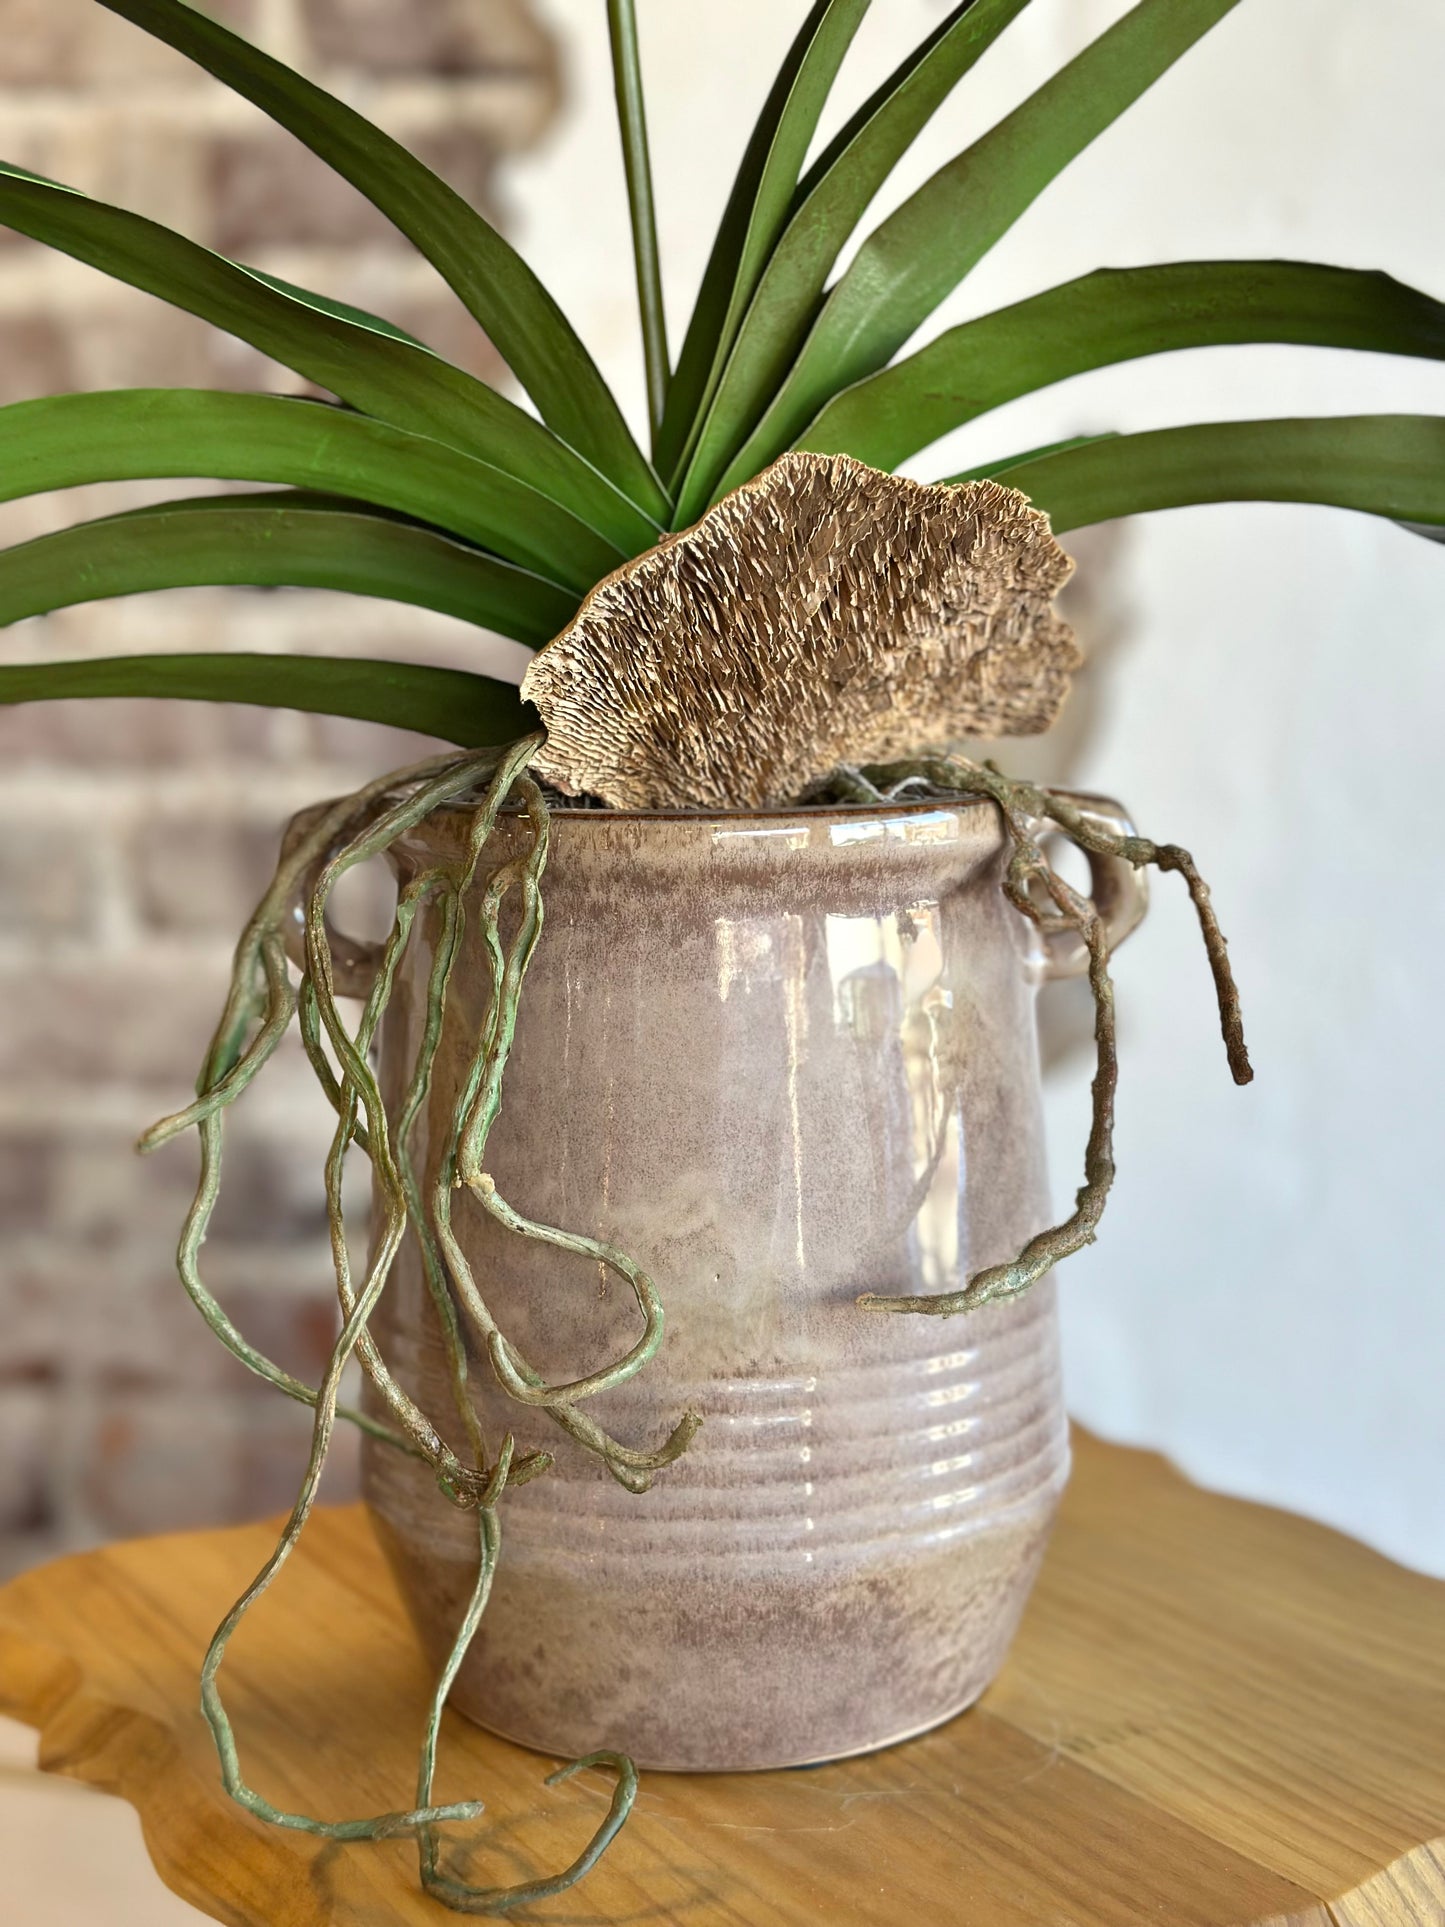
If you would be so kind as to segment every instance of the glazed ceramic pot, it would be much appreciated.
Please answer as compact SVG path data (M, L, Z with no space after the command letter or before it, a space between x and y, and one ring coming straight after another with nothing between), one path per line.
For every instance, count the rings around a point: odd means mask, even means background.
M707 815L558 811L544 887L546 925L528 975L488 1171L516 1210L618 1245L651 1272L666 1306L666 1337L655 1361L586 1409L628 1445L657 1445L687 1406L705 1419L691 1449L641 1496L628 1493L536 1412L507 1402L481 1353L472 1378L488 1435L556 1449L555 1470L505 1497L500 1565L483 1626L454 1686L453 1703L492 1730L557 1756L618 1748L648 1767L695 1770L778 1767L853 1754L920 1732L969 1705L999 1669L1035 1575L1069 1463L1052 1286L953 1321L860 1310L859 1293L943 1292L1014 1251L1048 1221L1034 1004L1041 979L1076 968L1078 956L1052 956L1000 894L1003 837L989 804ZM594 1264L512 1237L460 1193L456 1223L499 1325L551 1381L568 1380L627 1350L640 1328L631 1295ZM424 1640L440 1661L475 1577L475 1524L440 1496L425 1465L367 1442L364 1493ZM451 1394L416 1248L408 1244L372 1325L392 1370L427 1411L444 1413ZM459 962L418 1162L433 1156L486 1006L487 969L476 938ZM382 1038L382 1081L393 1104L414 1058L429 958L427 940L412 944ZM456 846L465 818L439 815L392 851L402 879ZM1135 872L1106 862L1095 867L1095 896L1120 932L1143 911Z

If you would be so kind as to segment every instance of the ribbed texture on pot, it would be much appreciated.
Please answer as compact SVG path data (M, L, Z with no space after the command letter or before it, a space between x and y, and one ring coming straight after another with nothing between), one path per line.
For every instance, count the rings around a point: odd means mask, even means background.
M1055 1498L1065 1456L1052 1289L1044 1288L1002 1318L973 1320L988 1331L931 1327L935 1333L974 1342L902 1361L894 1355L812 1374L715 1380L668 1376L665 1408L644 1374L633 1396L614 1394L591 1405L616 1434L633 1441L658 1436L676 1411L688 1406L704 1414L704 1428L685 1458L640 1498L624 1491L590 1459L562 1444L552 1473L509 1496L505 1513L509 1564L562 1562L586 1572L601 1558L620 1587L664 1582L675 1569L727 1578L743 1561L764 1568L783 1563L834 1565L935 1552L984 1524ZM423 1386L432 1401L446 1384L442 1355L434 1343L392 1331L391 1356L404 1382ZM467 1561L475 1556L475 1531L465 1514L430 1505L412 1529L442 1556ZM377 1458L371 1496L380 1503L412 1484L412 1468L396 1457ZM509 1419L532 1442L545 1442L538 1420L513 1412ZM487 1399L493 1423L505 1416L498 1400Z
M667 1308L667 1337L650 1366L587 1408L628 1445L657 1445L689 1404L705 1416L690 1452L640 1497L625 1492L536 1412L506 1402L481 1357L472 1376L488 1433L556 1449L556 1468L504 1500L502 1562L482 1631L456 1685L456 1703L498 1730L558 1754L619 1746L648 1766L725 1769L785 1764L859 1751L930 1725L974 1699L1000 1663L1034 1574L1067 1464L1052 1287L951 1323L861 1311L862 1290L949 1290L963 1274L1007 1256L1046 1220L1030 939L998 893L999 835L989 809L936 807L703 818L562 814L544 887L548 922L529 975L488 1172L519 1211L617 1243L652 1272ZM628 1293L589 1264L508 1236L462 1193L456 1223L501 1327L548 1378L563 1382L626 1350L640 1327ZM424 1635L440 1655L472 1581L475 1527L440 1498L417 1462L367 1447L368 1494ZM376 1322L400 1381L439 1415L450 1397L415 1253L405 1253ZM485 1007L481 959L461 962L421 1154L430 1157ZM385 1039L383 1079L395 1092L414 1051L426 946L410 962Z

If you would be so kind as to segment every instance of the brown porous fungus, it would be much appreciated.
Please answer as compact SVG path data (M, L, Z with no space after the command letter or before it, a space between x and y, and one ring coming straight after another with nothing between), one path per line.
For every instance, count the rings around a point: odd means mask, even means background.
M702 520L615 571L589 593L571 623L532 660L521 688L542 715L549 737L535 767L555 788L621 808L729 808L788 804L837 765L881 761L976 737L1037 733L1053 722L1080 661L1070 629L1050 605L1073 568L1040 512L1020 493L994 481L927 485L877 471L849 457L790 453L717 504Z

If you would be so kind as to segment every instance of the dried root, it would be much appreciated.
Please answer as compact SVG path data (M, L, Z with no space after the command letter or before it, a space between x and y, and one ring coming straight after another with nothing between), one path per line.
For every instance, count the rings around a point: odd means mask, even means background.
M1053 826L1085 852L1182 874L1194 905L1214 980L1221 1027L1231 1071L1237 1084L1250 1083L1253 1074L1245 1045L1239 999L1209 892L1188 851L1135 835L1119 836L1103 828L1066 798L1039 786L1007 778L991 762L980 765L953 756L840 770L812 791L812 799L875 803L919 797L988 797L998 808L1010 849L1002 888L1013 906L1046 934L1073 930L1085 944L1095 1009L1096 1072L1092 1085L1092 1121L1085 1152L1084 1177L1070 1218L1034 1236L1013 1261L981 1270L958 1292L912 1296L861 1295L864 1309L948 1316L1021 1295L1061 1260L1094 1240L1114 1177L1113 1134L1118 1071L1115 1011L1108 929L1094 904L1055 873L1040 849L1040 825Z
M551 1785L586 1766L606 1767L616 1781L609 1812L580 1856L558 1874L510 1887L478 1888L442 1871L438 1825L478 1817L482 1803L432 1804L441 1711L486 1607L501 1542L499 1503L507 1489L549 1468L546 1451L519 1452L510 1431L491 1455L468 1392L467 1325L486 1349L500 1385L521 1407L539 1409L634 1492L686 1449L700 1420L686 1412L661 1446L639 1449L612 1438L581 1408L587 1399L639 1372L661 1343L664 1313L651 1279L628 1256L595 1240L526 1219L500 1198L482 1163L495 1120L525 972L542 927L541 880L548 853L549 818L541 792L526 772L543 739L534 735L504 750L439 757L377 782L324 812L282 860L236 951L231 990L190 1107L152 1128L140 1145L150 1151L192 1125L200 1132L203 1168L177 1253L181 1279L213 1331L245 1365L315 1411L310 1453L300 1492L273 1554L218 1627L202 1667L202 1698L230 1795L267 1822L335 1840L374 1840L416 1834L424 1889L457 1911L496 1915L564 1891L589 1870L622 1825L636 1795L636 1769L623 1755L598 1752L550 1776ZM310 1514L337 1416L426 1461L449 1501L478 1515L478 1578L428 1710L413 1807L328 1823L275 1807L247 1784L218 1683L232 1634L290 1557ZM224 1116L272 1056L294 1014L315 1073L338 1118L325 1168L327 1208L342 1327L320 1386L313 1389L288 1374L244 1340L203 1282L198 1258L219 1190ZM452 1193L463 1184L513 1234L598 1259L629 1283L644 1321L643 1335L625 1356L568 1385L548 1386L502 1333L484 1302L452 1228ZM350 1029L339 1007L325 910L337 881L443 805L462 802L479 788L462 859L414 877L402 892L359 1021ZM424 1195L413 1164L410 1136L430 1087L454 966L470 915L477 915L492 974L490 1016L465 1079L437 1180ZM393 1378L368 1328L408 1227L416 1236L446 1350L457 1431L454 1444ZM389 1117L368 1057L421 911L432 908L438 928L418 1052L395 1122ZM371 1163L382 1220L364 1279L354 1278L340 1204L345 1159L355 1145ZM500 810L512 795L520 797L532 835L524 854L485 872L485 853ZM338 1385L355 1352L391 1423L338 1406ZM305 890L305 967L293 991L283 937L293 904ZM522 907L509 943L501 937L501 909L515 891Z

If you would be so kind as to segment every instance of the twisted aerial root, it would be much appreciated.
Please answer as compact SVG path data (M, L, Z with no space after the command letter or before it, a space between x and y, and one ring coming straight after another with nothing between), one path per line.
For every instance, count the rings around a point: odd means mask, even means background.
M547 1786L557 1785L584 1768L605 1765L615 1771L616 1784L608 1812L581 1854L559 1874L506 1887L481 1888L451 1878L440 1871L438 1839L429 1820L418 1825L420 1875L423 1888L455 1911L483 1915L505 1915L520 1906L565 1892L592 1868L627 1818L637 1794L637 1774L633 1762L623 1754L593 1753L555 1771L544 1780ZM513 1440L508 1433L479 1508L479 1558L477 1579L451 1651L434 1687L423 1743L416 1795L416 1812L430 1813L440 1719L453 1682L485 1612L500 1552L500 1523L495 1502L507 1484L517 1482L510 1475Z
M651 1278L623 1252L594 1238L528 1219L507 1204L482 1166L488 1139L500 1107L503 1075L511 1049L524 976L542 929L541 879L549 851L549 824L540 789L525 775L517 781L531 832L529 849L495 870L479 898L479 927L492 976L488 1019L462 1081L453 1140L440 1161L428 1203L424 1232L442 1258L461 1305L488 1353L499 1385L519 1403L540 1408L580 1446L600 1458L614 1478L632 1492L646 1491L654 1473L685 1452L702 1421L698 1413L686 1411L661 1446L646 1451L624 1445L576 1408L583 1400L631 1379L655 1354L663 1338L664 1310ZM602 1263L630 1286L644 1319L643 1335L623 1357L569 1385L549 1387L500 1329L483 1296L453 1225L452 1194L464 1186L508 1232ZM429 1020L444 1008L461 923L429 998ZM501 940L501 911L509 892L521 889L521 909L510 945ZM475 824L468 841L469 863L459 888L459 907L474 877L480 841Z
M374 782L328 809L284 856L237 944L227 1001L198 1078L196 1103L156 1124L139 1139L138 1150L149 1154L194 1124L200 1140L201 1167L176 1254L179 1279L212 1332L244 1366L296 1401L314 1406L319 1393L270 1360L241 1334L208 1287L200 1269L200 1255L220 1190L225 1110L241 1096L280 1044L295 1006L286 965L284 932L294 898L312 867L336 839L367 819L382 797L399 786L426 779L458 760L448 753ZM341 1405L338 1413L373 1437L411 1452L410 1440L369 1416Z
M977 765L960 758L936 757L836 772L822 792L841 800L876 804L915 795L986 798L997 806L1009 847L1002 889L1012 905L1047 936L1073 930L1084 944L1095 1015L1096 1070L1091 1087L1091 1124L1084 1157L1084 1179L1070 1217L1034 1236L1011 1262L982 1269L955 1292L900 1296L866 1293L857 1301L863 1309L948 1316L1020 1296L1061 1260L1094 1241L1114 1178L1113 1137L1118 1076L1117 1036L1108 926L1091 900L1071 887L1052 868L1040 848L1041 831L1053 827L1087 853L1179 873L1184 878L1197 915L1213 978L1227 1057L1236 1083L1247 1084L1253 1076L1245 1044L1239 998L1210 894L1187 850L1109 831L1066 798L1040 786L1007 778L991 763Z
M490 830L518 772L538 746L536 737L513 746L499 761L494 752L459 759L364 826L322 864L311 890L305 913L307 979L316 1002L320 1024L342 1070L338 1124L326 1166L328 1216L339 1299L344 1316L354 1299L341 1203L342 1171L359 1104L365 1112L368 1154L384 1216L371 1258L372 1273L388 1277L409 1223L408 1192L398 1165L384 1102L368 1057L420 907L440 879L429 876L414 880L399 896L394 918L354 1037L349 1033L336 1002L333 968L325 915L330 894L346 871L382 853L417 823L484 780L491 779L480 814ZM356 1347L364 1370L403 1433L432 1465L449 1497L466 1492L480 1474L464 1465L390 1374L369 1332L363 1328ZM413 1071L418 1103L430 1072L430 1058Z
M1184 878L1200 927L1214 984L1226 1054L1235 1083L1244 1086L1254 1077L1244 1037L1240 1000L1227 955L1227 942L1218 923L1209 888L1200 875L1189 852L1176 844L1158 844L1136 834L1114 835L1083 814L1066 797L1026 784L1020 791L1026 808L1036 801L1038 814L1049 818L1084 852L1119 858L1137 866L1154 866L1162 872L1176 872Z
M287 849L238 946L227 1003L201 1073L196 1102L148 1132L140 1148L150 1150L192 1125L200 1134L203 1167L177 1252L182 1281L211 1327L241 1362L314 1410L311 1447L296 1503L272 1555L220 1623L202 1670L202 1701L230 1797L268 1823L343 1842L416 1835L423 1888L459 1912L496 1915L563 1892L589 1871L628 1816L638 1785L634 1766L621 1754L595 1753L549 1777L552 1785L585 1767L606 1766L616 1777L609 1811L580 1855L560 1873L509 1887L475 1888L440 1871L438 1825L481 1815L482 1802L432 1803L442 1709L487 1606L501 1541L498 1505L505 1491L549 1468L551 1453L518 1450L510 1431L491 1460L470 1392L462 1310L479 1328L502 1386L523 1405L540 1408L635 1491L685 1447L699 1421L688 1413L660 1451L627 1448L574 1408L581 1399L633 1375L654 1354L662 1335L662 1308L650 1279L624 1254L501 1208L493 1211L515 1235L601 1257L631 1282L645 1321L644 1337L623 1359L567 1386L548 1388L492 1322L450 1228L450 1192L465 1181L490 1209L495 1190L478 1163L498 1113L524 973L542 926L540 884L550 828L542 793L524 772L543 741L539 734L499 751L444 755L383 779L324 811ZM444 1496L477 1516L478 1570L471 1597L429 1703L413 1807L348 1820L322 1821L274 1806L246 1782L218 1680L230 1639L289 1558L310 1515L338 1415L428 1463ZM224 1116L273 1055L295 1013L308 1059L337 1118L324 1170L328 1220L342 1326L320 1384L313 1389L283 1371L243 1339L201 1279L198 1257L219 1189ZM354 1030L340 1011L326 910L337 881L444 805L459 803L480 785L461 862L426 869L403 887ZM442 1149L442 1205L423 1194L410 1143L431 1087L451 978L496 817L515 789L533 830L530 850L500 865L480 882L482 934L492 973L492 1007ZM408 1228L416 1236L448 1363L451 1394L466 1447L458 1451L394 1379L368 1328ZM369 1059L405 956L425 911L436 926L422 1032L394 1128ZM354 1280L342 1213L344 1160L356 1146L372 1165L381 1221L364 1279ZM355 1354L395 1427L338 1405L340 1377ZM298 991L291 989L284 938L304 896L305 961ZM520 928L509 948L500 939L501 906L514 888L523 894Z

